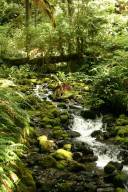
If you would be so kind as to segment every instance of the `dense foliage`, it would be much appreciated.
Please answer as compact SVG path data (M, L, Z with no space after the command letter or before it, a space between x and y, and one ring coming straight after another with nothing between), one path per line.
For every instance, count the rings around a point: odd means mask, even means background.
M86 170L85 166L72 158L74 152L81 158L81 151L76 151L71 151L72 145L69 141L78 134L70 132L67 127L69 122L69 108L77 105L90 110L90 114L95 118L97 114L101 113L105 116L108 126L105 133L99 136L103 141L107 138L108 140L121 145L121 147L127 149L128 139L128 123L127 119L128 111L128 21L128 0L122 0L45 0L1 0L0 3L0 99L0 191L5 192L20 192L35 191L35 184L33 180L31 172L24 166L23 160L28 158L34 154L39 153L42 162L40 166L46 174L42 176L46 179L49 172L44 168L52 168L62 170L66 169L67 172L79 170ZM76 186L70 182L63 186L64 183L57 184L56 190L66 190L70 185ZM32 93L38 94L36 91L40 91L44 101L36 97ZM45 185L42 178L42 191L50 191ZM38 176L36 175L39 170L34 169L34 175L38 184ZM60 112L52 102L58 103L58 108L64 109ZM30 133L36 132L31 142ZM128 164L127 154L126 152L124 162ZM36 145L35 151L31 153L31 148ZM28 149L27 146L31 146L27 157L26 153ZM65 148L61 149L63 141L66 145ZM35 162L35 159L32 163L28 161L32 167ZM85 118L86 110L82 112ZM106 116L111 113L110 118ZM120 176L117 170L116 175ZM49 96L49 90L52 95ZM42 159L41 152L44 155ZM94 153L89 151L91 155ZM124 184L120 187L124 188ZM116 189L119 191L124 189ZM81 184L84 183L82 179ZM33 129L30 125L34 126Z

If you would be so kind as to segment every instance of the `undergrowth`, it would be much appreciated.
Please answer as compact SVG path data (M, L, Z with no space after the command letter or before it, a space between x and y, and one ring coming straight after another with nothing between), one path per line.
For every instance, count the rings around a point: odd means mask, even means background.
M24 102L24 98L22 97L16 92L10 88L0 88L0 191L3 192L13 192L11 191L26 192L28 189L33 188L29 191L34 191L34 184L31 174L23 164L20 158L26 152L27 148L25 145L29 123L29 118L26 113L21 107L22 102ZM25 178L26 178L31 181L31 185L29 186L24 182Z

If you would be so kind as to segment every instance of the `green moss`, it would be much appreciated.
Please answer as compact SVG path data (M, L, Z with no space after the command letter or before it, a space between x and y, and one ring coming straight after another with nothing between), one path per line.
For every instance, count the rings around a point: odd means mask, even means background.
M64 170L67 168L67 161L63 160L59 160L61 161L57 161L56 166L57 169Z
M127 183L128 177L125 173L121 172L119 172L114 178L114 183L115 185L120 187L124 187L124 184Z
M128 117L123 114L121 115L120 115L118 119L116 121L116 125L119 126L128 125Z
M40 160L39 164L43 167L41 168L51 168L56 166L57 162L51 155L48 155L44 157Z
M120 144L124 144L128 145L128 138L123 138L119 136L116 136L114 139L114 141Z
M123 126L125 127L121 127L118 131L117 134L121 137L128 137L128 126Z
M26 85L21 85L17 87L17 90L21 92L26 93L30 91L30 87Z
M67 122L69 117L67 116L69 115L64 115L66 114L60 116L60 118L62 123L66 123Z
M72 190L73 182L71 181L66 181L68 182L60 183L57 185L58 189L62 192L72 192Z
M55 145L54 141L52 140L48 140L47 136L43 135L38 137L40 147L43 152L51 152L53 149Z
M59 149L53 154L56 159L60 159L61 161L61 159L64 160L72 160L72 153L63 149Z
M69 136L67 132L61 129L62 130L54 130L51 134L52 137L56 139L67 139Z
M17 163L16 165L12 165L14 166L12 167L16 169L16 173L19 178L21 178L17 184L17 191L20 192L25 192L29 190L29 191L34 192L36 191L36 188L35 183L32 176L32 172L24 166L21 162L17 162Z
M70 144L65 144L63 148L68 151L72 151L71 150L72 145Z
M115 192L128 192L124 189L120 188L116 188Z
M78 161L71 160L73 161L69 161L68 166L68 168L70 171L77 172L84 170L86 170L85 164L84 166L83 164L76 162Z

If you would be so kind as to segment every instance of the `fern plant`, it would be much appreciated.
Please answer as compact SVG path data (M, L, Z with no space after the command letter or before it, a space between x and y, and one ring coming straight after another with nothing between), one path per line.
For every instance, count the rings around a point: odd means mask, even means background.
M11 192L16 191L21 192L19 191L25 192L31 188L34 188L30 191L35 191L35 187L33 179L30 173L28 176L29 170L26 169L21 160L20 157L26 152L27 148L25 145L21 143L21 141L25 135L24 134L24 129L28 134L29 125L28 127L29 122L29 118L26 113L21 107L21 103L24 102L24 98L19 95L21 94L19 94L10 88L0 88L0 191L5 192ZM25 179L23 179L27 177L31 182L31 186L26 186L30 184L25 183Z

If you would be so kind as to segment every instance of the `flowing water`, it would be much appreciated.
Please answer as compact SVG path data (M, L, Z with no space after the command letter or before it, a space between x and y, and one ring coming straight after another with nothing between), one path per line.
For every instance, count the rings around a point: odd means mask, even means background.
M116 161L120 162L119 158L118 160L118 155L120 151L118 147L116 146L115 145L102 143L98 141L93 137L91 135L94 131L99 130L104 131L103 126L102 118L98 118L94 120L88 119L86 120L78 114L74 114L74 110L72 110L73 117L73 121L72 130L75 131L79 132L81 136L75 139L81 141L82 141L86 143L93 149L94 153L98 158L97 162L96 160L97 167L102 168L109 162L112 161ZM37 85L35 89L34 90L36 96L42 100L51 101L49 97L52 93L52 91L47 88L47 84L43 84L45 85ZM75 106L75 112L83 109L82 108L81 106L76 106L74 104L73 108ZM128 166L124 166L124 171L128 172ZM69 107L70 109L70 104Z
M79 132L81 136L76 139L87 143L93 150L95 155L98 156L98 159L96 163L98 167L103 168L108 162L112 160L114 161L118 161L117 157L119 152L119 150L113 145L109 145L109 146L96 140L95 138L91 136L92 133L97 130L102 130L103 125L102 120L102 118L97 118L96 120L92 120L88 119L89 120L85 120L80 116L78 116L74 115L74 120L72 128L75 131Z

